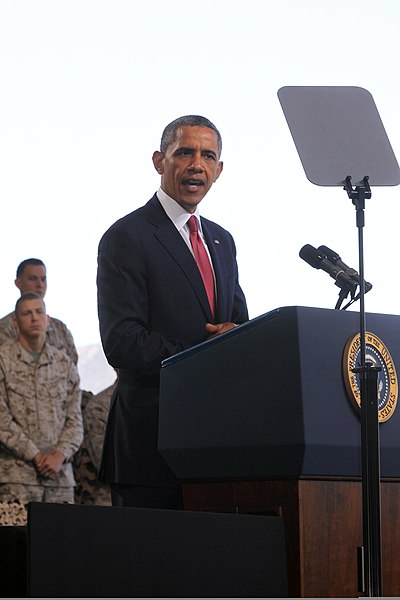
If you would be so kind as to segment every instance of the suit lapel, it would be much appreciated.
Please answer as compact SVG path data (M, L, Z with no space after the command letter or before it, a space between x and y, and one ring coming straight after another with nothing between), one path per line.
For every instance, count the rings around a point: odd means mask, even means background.
M216 280L217 296L216 322L224 322L227 318L227 278L223 266L223 247L222 240L219 240L214 234L211 226L202 220L202 227L205 239L211 256Z
M169 253L185 274L204 310L207 321L212 322L213 318L202 279L195 261L191 253L182 237L172 222L168 217L155 196L150 201L147 205L149 209L148 217L150 222L157 227L154 234L159 241Z

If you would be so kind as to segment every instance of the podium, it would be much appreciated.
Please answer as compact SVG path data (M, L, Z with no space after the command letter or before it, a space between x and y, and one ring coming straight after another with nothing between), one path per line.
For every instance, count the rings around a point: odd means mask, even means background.
M159 430L159 450L184 485L184 509L283 516L285 525L289 588L289 595L296 597L356 597L360 595L357 577L357 549L362 543L361 450L359 410L347 395L342 373L343 354L346 342L359 332L358 313L303 307L281 307L254 319L230 331L164 361L161 371ZM386 597L400 595L400 568L396 559L400 546L400 407L390 419L380 424L381 458L383 592ZM400 367L400 316L367 313L367 329L382 340L391 354L395 366Z

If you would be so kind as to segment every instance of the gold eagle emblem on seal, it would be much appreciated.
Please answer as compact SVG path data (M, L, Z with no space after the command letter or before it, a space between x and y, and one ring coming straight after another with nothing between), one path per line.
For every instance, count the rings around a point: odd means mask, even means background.
M395 366L393 360L389 351L385 344L373 333L367 331L365 335L366 341L366 361L370 362L374 367L380 367L378 374L377 388L378 411L378 421L381 423L390 419L396 409L398 397L398 380ZM353 372L353 369L360 366L360 355L361 353L360 332L348 340L345 347L343 357L343 373L345 385L348 395L355 406L361 407L361 395L359 374Z

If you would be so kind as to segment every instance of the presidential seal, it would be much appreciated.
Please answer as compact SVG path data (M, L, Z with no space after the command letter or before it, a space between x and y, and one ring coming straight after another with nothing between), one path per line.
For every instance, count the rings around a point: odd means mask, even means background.
M379 422L387 421L393 414L397 404L398 394L398 381L395 366L389 351L383 342L374 334L370 332L366 332L366 361L370 362L374 367L380 367L378 374L378 418ZM343 375L348 395L354 404L359 407L361 406L361 396L359 374L353 372L353 369L360 366L360 356L361 352L360 335L359 333L348 340L344 350L343 363Z

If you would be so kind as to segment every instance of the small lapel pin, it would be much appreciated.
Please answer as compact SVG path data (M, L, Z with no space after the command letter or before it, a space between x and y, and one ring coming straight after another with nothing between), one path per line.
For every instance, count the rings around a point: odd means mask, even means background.
M219 240L215 239L214 240L215 244L219 244Z

